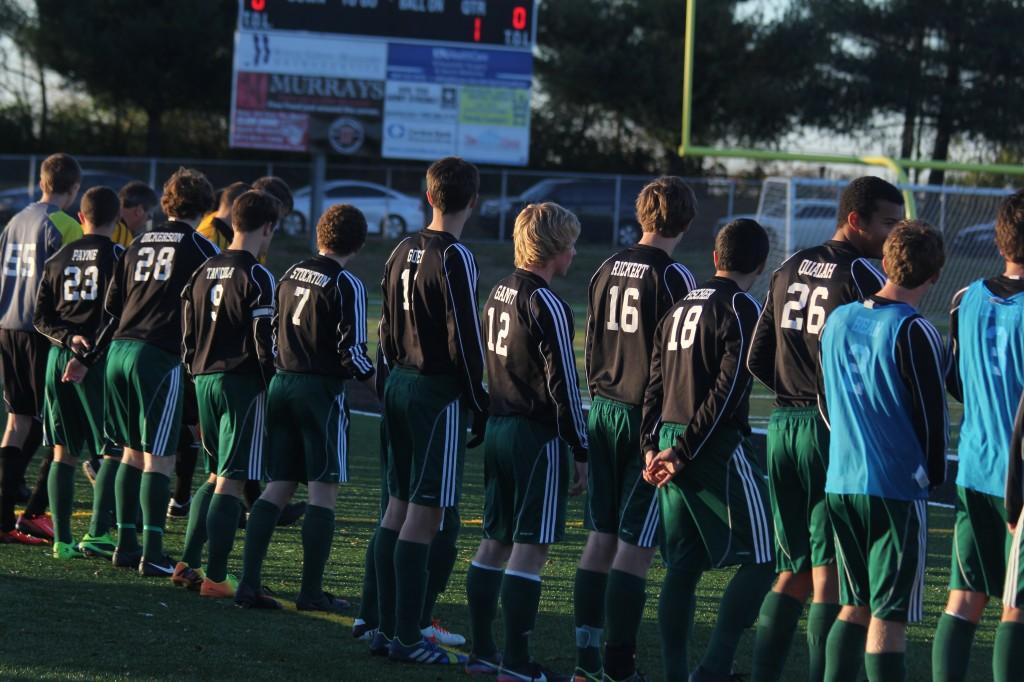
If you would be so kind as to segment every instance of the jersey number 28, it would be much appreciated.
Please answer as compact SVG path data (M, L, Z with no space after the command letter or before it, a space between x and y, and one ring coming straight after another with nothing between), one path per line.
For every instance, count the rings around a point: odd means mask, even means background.
M174 247L162 247L158 251L149 246L140 248L134 274L134 281L141 282L148 281L152 275L153 280L162 281L169 279L172 270L175 253Z

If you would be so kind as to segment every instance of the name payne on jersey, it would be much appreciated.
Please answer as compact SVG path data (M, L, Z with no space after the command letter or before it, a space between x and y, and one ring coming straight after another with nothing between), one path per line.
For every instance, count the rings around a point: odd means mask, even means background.
M233 275L235 268L234 266L223 266L219 267L206 267L206 280L219 280L230 279Z
M498 285L494 291L493 298L498 301L508 304L512 304L518 294L518 290L502 285Z
M837 263L833 263L817 262L805 259L801 263L798 269L798 274L820 279L830 279L837 268Z
M311 284L321 288L325 287L331 280L330 276L305 268L295 268L289 277L290 280Z
M629 278L642 278L650 268L649 264L624 261L615 261L612 268L611 276L621 276Z
M185 235L185 233L173 232L150 232L142 235L141 239L142 243L176 243L181 241Z
M71 261L85 261L90 262L96 260L98 253L98 249L74 249L72 255Z

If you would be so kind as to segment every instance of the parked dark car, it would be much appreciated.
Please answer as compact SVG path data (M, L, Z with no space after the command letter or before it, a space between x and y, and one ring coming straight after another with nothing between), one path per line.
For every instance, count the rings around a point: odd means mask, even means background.
M582 229L581 236L582 241L610 243L613 239L615 204L615 180L553 178L540 181L517 196L507 198L503 203L506 210L506 235L510 235L516 216L523 207L531 203L554 202L573 212L580 220ZM619 206L619 224L614 236L615 244L623 246L633 244L639 239L641 232L635 213L635 200L646 181L634 179L622 179ZM480 207L480 218L483 228L493 234L497 233L503 202L500 198L484 200Z
M66 212L73 217L77 217L81 198L85 191L95 186L106 186L118 191L122 186L136 178L104 171L83 170L80 191L78 196ZM5 226L11 217L33 202L38 201L41 196L41 192L37 185L31 195L27 192L27 187L19 187L0 191L0 226Z

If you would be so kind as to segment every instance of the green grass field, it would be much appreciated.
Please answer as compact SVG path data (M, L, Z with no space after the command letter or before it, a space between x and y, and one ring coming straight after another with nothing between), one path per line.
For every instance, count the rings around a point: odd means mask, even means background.
M288 678L358 680L419 680L462 679L461 671L415 668L371 658L350 636L351 618L303 614L290 608L281 612L244 612L225 601L209 601L175 587L167 580L144 579L99 560L54 561L46 549L3 545L0 550L0 680L80 679L85 680L146 679L280 680ZM378 495L377 418L357 415L352 422L351 480L339 496L337 531L324 587L353 601L359 599L365 546L374 525ZM581 499L571 501L566 541L552 548L534 643L535 656L554 668L569 671L573 664L572 581L584 538ZM952 515L946 510L932 509L926 599L926 621L910 628L908 670L910 680L929 680L931 637L944 603L948 571ZM464 589L465 572L480 537L482 505L482 452L467 453L462 506L464 524L459 544L459 558L447 591L435 612L452 631L469 631ZM286 600L296 597L301 560L300 529L280 528L271 546L264 575L267 584ZM656 607L663 570L657 565L652 574L639 651L640 664L654 680L661 679L656 623ZM691 653L694 658L702 651L716 614L718 594L731 573L714 570L702 580ZM990 657L996 617L994 609L978 631L972 680L990 679ZM87 529L90 489L84 476L79 476L73 529L77 537ZM168 524L167 548L174 555L181 555L185 522L175 519ZM799 640L791 657L787 679L801 680L807 662ZM745 638L737 660L737 671L750 670L751 633ZM238 572L244 535L240 531L230 566Z

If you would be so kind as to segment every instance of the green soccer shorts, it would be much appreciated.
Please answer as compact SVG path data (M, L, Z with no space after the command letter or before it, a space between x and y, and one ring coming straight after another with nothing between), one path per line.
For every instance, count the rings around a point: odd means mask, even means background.
M105 370L103 360L91 367L81 383L63 383L62 378L67 362L75 356L71 351L61 347L51 346L47 358L44 388L43 429L45 446L59 445L67 449L70 454L80 458L91 458L104 452L105 440L103 436L102 410L104 402Z
M195 387L202 443L208 457L208 471L216 473L218 477L234 480L258 480L262 479L264 442L266 430L266 394L262 377L258 374L222 372L195 376Z
M105 419L104 424L105 434L112 443L158 456L170 456L175 454L178 446L182 419L183 385L186 380L180 358L148 343L134 340L115 340L109 345L106 363Z
M569 458L565 444L558 436L557 429L524 417L490 417L485 437L485 480L484 537L502 544L553 544L563 539L570 474Z
M776 546L776 572L805 573L816 567L835 563L834 541L825 499L825 484L828 462L829 432L816 407L808 408L777 408L771 415L767 433L767 453L768 485L772 509Z
M641 408L598 396L594 398L588 417L589 466L587 503L585 510L585 527L596 532L615 534L625 543L644 548L654 547L659 541L660 516L655 488L643 479L644 460L640 444Z
M840 587L840 600L843 605L869 607L874 618L895 622L918 622L922 616L927 534L927 509L925 500L904 501L857 494L829 494L826 499L834 531Z
M387 472L389 496L403 501L430 507L457 507L460 496L468 417L468 411L460 402L463 391L459 378L443 375L424 375L412 370L399 367L392 371L385 383L384 400L384 417L389 440Z
M696 567L711 568L754 563L760 564L772 561L773 538L769 517L768 499L761 470L746 453L741 432L733 429L722 429L711 437L696 459L685 463L683 470L666 485L657 490L664 537L661 550L668 566L691 569ZM659 449L671 448L677 436L685 432L685 425L667 422L662 425L659 436Z
M957 485L956 516L953 534L952 559L950 578L950 590L961 590L982 593L994 597L1002 596L1006 574L1006 566L1012 538L1008 532L1004 499Z
M349 417L344 380L324 375L293 373L278 371L272 379L267 395L267 409L268 425L266 478L271 481L343 483L348 482L348 439Z

